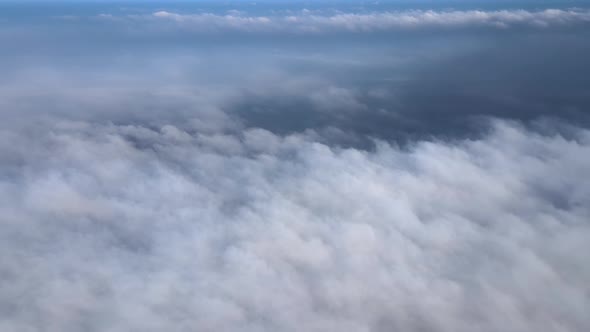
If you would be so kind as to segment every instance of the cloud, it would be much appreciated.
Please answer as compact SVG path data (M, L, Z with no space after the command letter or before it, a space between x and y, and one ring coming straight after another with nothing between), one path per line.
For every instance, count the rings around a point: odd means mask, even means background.
M184 14L165 11L158 11L149 16L143 15L132 15L127 17L136 20L145 21L157 20L177 23L179 27L189 29L194 32L236 31L254 33L292 33L315 34L345 32L359 33L418 30L445 28L451 29L460 28L496 28L525 27L542 28L578 25L590 23L590 11L578 9L548 9L536 11L530 11L522 10L501 10L493 11L471 10L453 10L445 11L423 10L413 10L392 12L323 14L304 12L287 16L251 16L247 14L236 13L221 15L212 13L190 14Z
M128 331L132 330L311 331L355 330L360 331L496 331L503 328L512 331L586 331L590 326L586 310L590 304L587 285L590 273L586 257L590 232L590 184L586 174L590 166L590 131L570 127L570 136L542 135L507 122L496 122L489 136L475 140L417 142L405 150L381 141L374 152L332 147L319 143L309 133L280 136L259 128L207 133L170 123L161 127L56 121L51 125L38 127L32 136L22 129L2 130L0 193L1 252L0 277L0 328L9 331Z
M129 58L113 54L107 63L85 62L77 58L68 57L77 66L66 66L55 62L46 65L37 60L4 66L5 74L1 79L0 103L3 120L0 127L13 127L15 121L26 123L57 115L74 120L160 126L169 123L190 122L204 132L220 131L237 127L259 127L281 135L313 130L323 138L325 143L372 147L371 137L399 143L432 137L462 138L479 136L485 131L480 124L482 118L508 118L530 123L545 118L552 118L586 127L590 125L588 83L585 77L590 50L585 44L586 32L560 35L528 34L524 36L477 38L495 47L454 47L450 53L428 41L420 41L432 56L424 56L415 45L403 46L412 59L399 62L373 55L400 52L372 46L362 54L340 54L333 49L302 59L297 55L313 53L306 49L296 52L289 50L274 55L267 47L240 52L240 61L234 61L235 50L211 47L208 55L198 51L185 56L145 52Z
M0 88L0 331L393 331L590 331L588 314L590 269L586 253L590 250L590 128L587 72L590 56L586 29L560 29L586 25L585 10L529 11L413 11L359 14L303 12L286 16L251 16L240 11L226 15L161 12L145 15L106 15L89 20L53 20L41 31L25 20L4 33L13 42L15 31L26 31L15 46L4 50ZM412 34L407 38L365 38L364 32L451 31L455 28L468 33ZM230 32L301 34L304 38L238 38ZM178 29L203 33L224 32L196 42ZM360 38L334 36L331 32L356 32ZM520 27L525 33L482 33L482 29L513 32ZM306 38L311 34L326 34L324 39ZM158 40L159 31L172 33Z

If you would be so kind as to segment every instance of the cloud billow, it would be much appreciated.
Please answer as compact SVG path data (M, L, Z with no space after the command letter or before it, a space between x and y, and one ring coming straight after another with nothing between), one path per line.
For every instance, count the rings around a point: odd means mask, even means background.
M141 21L148 21L175 22L179 28L188 29L198 33L232 31L255 33L277 33L318 34L344 32L355 33L368 33L372 32L425 30L434 29L488 28L503 29L514 27L543 28L585 25L590 22L590 14L587 10L565 9L548 9L537 11L522 10L501 10L493 11L471 10L451 10L447 11L415 10L391 12L323 14L303 11L302 13L285 16L252 16L248 14L234 13L223 15L212 13L190 14L184 14L167 11L158 11L150 15L134 15L119 19L131 19ZM101 17L113 20L118 18L110 15Z
M1 266L0 309L2 330L89 331L234 330L249 331L278 330L467 331L529 331L586 330L590 325L586 312L589 303L586 284L590 274L584 253L588 251L590 183L586 174L590 166L590 133L585 129L570 128L570 136L542 135L505 122L494 123L492 132L482 139L449 143L441 141L423 142L403 150L382 141L374 152L328 147L307 134L279 136L255 127L231 133L192 133L171 124L156 128L59 121L47 130L40 129L34 138L12 131L12 141L22 142L17 150L5 139L0 149L4 173L13 162L19 165L9 178L2 176L0 184L3 262Z

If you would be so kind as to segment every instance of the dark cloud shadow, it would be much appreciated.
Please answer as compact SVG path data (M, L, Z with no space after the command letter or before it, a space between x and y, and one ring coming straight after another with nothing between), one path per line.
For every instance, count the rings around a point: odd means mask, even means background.
M461 138L481 135L487 118L501 118L521 121L525 124L533 123L543 119L551 119L586 127L590 125L590 44L584 42L589 37L587 32L568 33L524 34L514 36L486 36L486 46L466 54L462 53L420 65L408 70L407 79L392 82L385 79L397 75L400 68L380 67L378 75L372 70L354 72L346 83L354 87L356 101L365 107L349 112L343 112L339 103L329 110L319 110L305 95L260 97L251 96L236 103L233 108L249 126L262 127L278 133L296 132L311 129L322 131L327 128L335 128L361 138L371 137L400 142L429 137Z

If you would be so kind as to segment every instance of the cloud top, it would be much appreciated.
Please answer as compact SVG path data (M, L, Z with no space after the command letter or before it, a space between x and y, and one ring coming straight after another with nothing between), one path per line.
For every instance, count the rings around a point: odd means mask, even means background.
M540 135L501 121L490 135L479 140L452 143L422 142L405 151L382 142L374 152L326 147L307 134L279 136L255 127L233 133L202 133L170 124L159 127L102 125L85 122L57 122L31 137L20 131L3 130L0 151L3 173L12 175L0 178L1 251L0 328L7 331L131 331L194 330L243 331L394 331L532 331L583 331L589 329L587 285L590 273L586 255L590 248L590 182L586 174L590 166L590 132L576 128L570 138Z
M456 10L449 11L417 10L394 12L356 13L340 13L329 15L324 15L305 11L298 14L285 16L251 16L246 14L234 13L223 15L209 13L199 14L184 14L166 11L158 11L148 16L132 16L132 18L142 20L158 20L178 23L181 27L190 28L196 31L219 31L234 30L248 32L289 32L294 33L369 32L447 28L498 28L525 27L544 28L556 26L569 26L590 23L590 12L586 10L545 9L538 11L516 10L504 10L492 11L470 10L466 11Z

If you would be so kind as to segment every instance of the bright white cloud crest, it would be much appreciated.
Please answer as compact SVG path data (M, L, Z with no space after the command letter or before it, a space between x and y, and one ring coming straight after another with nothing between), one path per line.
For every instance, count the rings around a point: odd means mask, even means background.
M184 14L167 11L158 11L149 16L134 15L127 17L138 20L159 20L176 22L179 26L199 32L234 30L248 32L267 32L272 33L281 32L304 33L357 32L369 32L442 28L481 27L503 28L523 26L539 28L553 26L564 26L582 24L590 22L590 12L583 10L546 9L541 11L513 10L483 11L479 10L459 11L461 10L447 11L419 10L392 12L366 13L350 13L324 14L305 11L301 13L283 16L254 16L238 13L230 13L226 15L220 15L211 13L197 14Z

